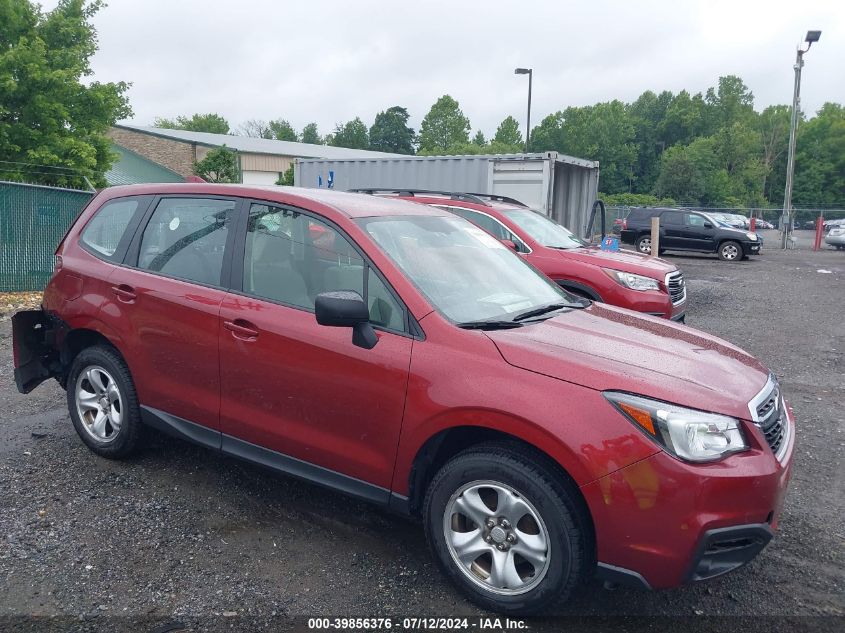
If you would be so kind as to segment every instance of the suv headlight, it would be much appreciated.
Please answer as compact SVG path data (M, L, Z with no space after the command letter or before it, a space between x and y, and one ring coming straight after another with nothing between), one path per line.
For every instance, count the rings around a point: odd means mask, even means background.
M731 453L747 450L748 446L738 420L731 417L690 409L651 399L620 392L604 392L605 396L621 414L637 426L670 453L683 460L694 462L710 462L718 460Z
M749 232L745 234L747 238L752 241L756 241L758 239L756 234L754 233Z
M659 282L654 279L636 274L603 268L602 270L618 283L630 289L642 291L659 289Z

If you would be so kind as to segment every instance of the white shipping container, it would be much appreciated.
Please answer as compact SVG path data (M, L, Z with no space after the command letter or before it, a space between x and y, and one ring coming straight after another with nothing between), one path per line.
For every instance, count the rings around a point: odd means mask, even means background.
M429 190L456 193L482 193L512 197L551 217L579 235L585 237L590 212L598 194L599 162L561 155L556 152L528 154L448 156L414 156L336 160L326 159L297 159L294 168L294 179L297 186L313 188L331 188L341 191L353 189L415 190Z

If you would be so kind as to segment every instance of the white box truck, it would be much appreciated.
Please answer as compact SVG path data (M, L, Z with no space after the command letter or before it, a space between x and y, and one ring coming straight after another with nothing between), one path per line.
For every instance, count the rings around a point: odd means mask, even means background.
M311 188L331 188L341 191L355 189L400 190L406 189L493 194L514 198L551 217L578 235L586 237L591 211L598 194L599 162L562 155L555 152L538 153L502 155L430 156L408 156L350 159L297 159L294 168L294 185Z

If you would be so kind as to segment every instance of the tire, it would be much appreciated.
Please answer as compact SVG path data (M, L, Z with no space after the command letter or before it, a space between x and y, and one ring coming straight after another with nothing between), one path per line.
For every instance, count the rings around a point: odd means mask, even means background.
M129 370L122 358L114 349L104 346L95 346L82 350L73 361L67 380L67 399L70 416L77 434L90 450L104 458L117 459L127 457L140 448L144 433L136 391Z
M488 444L471 448L452 458L438 471L428 488L423 510L426 538L440 569L469 599L485 609L509 615L531 615L544 612L565 601L580 584L591 575L594 565L591 523L574 487L559 474L544 456L510 445Z
M651 254L651 240L649 235L644 235L637 239L636 246L637 251L644 254Z
M719 258L724 261L741 261L744 255L742 247L738 242L732 241L726 241L719 245L718 252Z

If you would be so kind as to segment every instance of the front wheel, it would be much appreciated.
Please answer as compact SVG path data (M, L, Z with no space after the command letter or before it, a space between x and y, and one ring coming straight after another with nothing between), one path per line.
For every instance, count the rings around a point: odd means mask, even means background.
M424 507L424 521L428 543L442 571L470 599L484 608L506 614L525 615L540 613L565 600L587 576L592 554L590 524L576 498L577 493L542 459L507 446L488 445L466 450L453 458L438 472L429 486Z
M732 241L726 241L721 244L718 251L719 258L725 261L740 261L743 257L743 251L742 247L738 242Z

